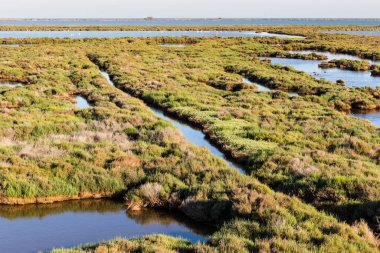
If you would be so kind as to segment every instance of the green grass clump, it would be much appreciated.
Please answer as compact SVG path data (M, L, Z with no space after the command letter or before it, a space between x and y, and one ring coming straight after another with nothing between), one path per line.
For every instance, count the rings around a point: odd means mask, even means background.
M3 203L35 202L40 198L73 197L100 194L105 195L125 191L125 201L129 209L160 208L181 212L195 221L211 223L219 229L206 243L196 245L178 238L155 236L113 242L87 247L84 251L193 251L250 252L255 251L378 252L378 242L365 223L348 225L306 203L327 209L354 203L363 204L377 200L379 196L379 136L376 128L360 119L353 119L334 109L325 98L339 96L329 89L333 84L320 81L289 68L273 67L244 52L260 50L264 52L271 46L256 39L232 39L211 38L199 39L183 48L166 48L159 46L157 39L138 39L40 40L37 45L9 50L1 49L2 78L23 83L24 87L0 88L1 110L0 119L0 198ZM212 155L204 148L198 148L188 143L171 124L158 118L135 96L199 127L228 154L245 165L249 175L243 175L227 166L223 160ZM226 66L247 66L267 77L280 70L273 82L287 84L297 90L302 80L310 84L309 89L328 89L324 93L292 98L284 92L258 92L243 85L241 73L227 73ZM74 98L77 94L83 96L92 106L86 109L77 109ZM117 87L110 86L100 74L98 66L109 71ZM354 221L364 216L356 214Z

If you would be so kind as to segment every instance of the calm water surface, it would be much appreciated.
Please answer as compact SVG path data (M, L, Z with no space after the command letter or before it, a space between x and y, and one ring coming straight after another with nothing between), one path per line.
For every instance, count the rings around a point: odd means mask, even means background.
M254 85L258 87L258 91L260 92L265 91L270 91L272 90L264 86L257 83L254 83L247 79L248 78L243 78L243 82L245 83Z
M378 128L380 128L380 110L375 110L377 111L368 111L354 112L349 115L351 116L361 118L369 121L373 124ZM259 91L270 91L272 90L266 87L250 81L246 78L245 78L242 80L246 83L255 85L259 87ZM299 94L295 93L289 93L290 96L294 96L295 97L299 96Z
M243 82L245 83L254 85L258 87L258 91L260 92L267 91L272 91L273 89L268 88L262 85L252 82L248 79L247 78L243 78ZM298 97L299 95L299 94L291 92L288 92L289 95L294 97Z
M331 81L335 81L339 79L345 80L347 86L351 87L358 86L356 87L368 86L373 87L380 86L380 78L371 76L370 72L360 72L337 69L322 69L318 67L318 64L323 61L314 61L294 59L276 58L272 58L272 64L288 65L300 70L304 71L309 74L315 76L319 78L324 78ZM376 126L380 128L380 111L370 111L365 112L352 112L351 116L360 118L368 120ZM328 58L328 60L337 59L342 59L361 60L361 58L354 56L343 54L337 54L333 53L308 50L309 51L290 51L293 53L299 53L303 54L316 53L326 55ZM380 61L372 61L368 60L371 64L380 65Z
M369 62L374 65L380 65L380 61L376 61L360 58L361 57L345 54L335 53L318 51L314 50L303 50L301 51L289 51L292 53L305 54L309 54L316 53L320 55L324 55L328 57L328 60L332 60L334 59L338 60L340 59L357 60L365 60Z
M0 38L71 38L75 39L82 38L115 38L132 37L136 38L141 37L159 37L163 36L178 37L186 36L197 37L212 37L216 36L223 37L267 37L290 38L302 38L304 37L297 36L277 34L265 33L267 32L258 33L251 31L242 31L244 32L236 31L0 31Z
M169 122L175 126L182 133L186 140L190 142L199 147L207 147L212 154L221 158L231 167L237 170L242 173L245 173L242 166L234 162L228 157L224 154L214 145L209 141L204 133L199 129L197 129L184 122L164 113L163 111L157 108L148 105L155 115ZM111 80L107 72L102 71L102 74L107 76L106 78L110 84L114 86L114 84Z
M119 237L133 238L151 234L164 234L174 236L179 236L195 242L200 241L205 241L207 236L214 231L209 227L197 224L180 215L173 215L167 212L150 210L128 213L125 209L122 203L109 200L82 200L57 203L48 205L40 205L10 206L0 205L0 252L5 253L34 253L40 251L45 251L55 248L66 247L71 247L86 243L94 243Z
M81 109L85 109L91 107L91 106L86 99L81 96L76 96L75 98L77 103L76 104L77 108Z
M371 122L373 124L378 128L380 128L380 110L377 110L373 111L362 111L354 112L351 114L349 115L356 117L364 119Z
M141 19L30 19L26 20L0 20L0 25L111 25L115 26L122 25L152 26L161 25L243 25L247 24L260 25L380 25L380 19L155 19L151 20Z
M323 61L317 60L304 60L300 59L278 58L269 58L272 60L272 64L280 64L284 66L291 66L298 70L303 71L309 74L318 78L323 78L333 82L335 82L340 79L343 79L348 87L365 87L363 86L375 87L380 86L380 78L371 76L371 71L354 71L344 70L336 68L328 69L322 69L317 66ZM353 59L360 59L353 56L338 54L326 53L322 53L328 56L329 60L346 58ZM379 62L375 62L373 63L379 64ZM314 52L312 51L305 51L308 52Z
M114 84L111 80L110 76L104 71L100 71L101 75L105 78L110 85L114 86Z

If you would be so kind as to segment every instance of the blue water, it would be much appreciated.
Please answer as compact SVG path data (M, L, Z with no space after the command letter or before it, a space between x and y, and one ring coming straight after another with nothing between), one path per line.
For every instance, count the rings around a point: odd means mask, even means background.
M349 115L356 117L364 119L370 122L378 128L380 128L380 110L377 110L373 111L369 111L355 112Z
M0 20L0 25L110 25L114 26L127 25L146 26L169 25L198 25L196 26L205 25L380 25L380 19L155 19L151 20L139 19L81 19L83 20L63 19L48 20L46 19L35 19L33 20Z
M271 91L274 89L271 89L257 83L252 82L248 79L247 78L243 78L243 82L249 84L253 85L258 87L258 91L260 92ZM298 97L299 95L299 94L292 92L288 92L289 95L293 97Z
M182 237L194 242L201 241L205 241L207 236L213 231L209 227L201 225L191 221L180 215L172 215L168 212L149 210L127 213L123 204L109 200L83 200L81 201L73 201L44 205L8 206L0 205L0 252L5 253L32 253L50 250L54 248L71 247L87 243L95 243L100 241L109 240L119 237L127 238L138 237L153 234L163 234Z
M380 36L380 30L374 31L368 31L365 30L361 31L328 31L324 33L333 34L346 34L351 35L368 36Z
M0 31L0 38L71 38L75 39L82 38L116 38L131 37L135 38L142 37L159 37L164 36L169 37L180 37L184 36L199 37L212 37L216 36L223 37L267 37L290 38L302 38L304 37L297 36L278 34L273 34L264 32L260 33L257 33L253 31L184 31Z
M246 78L243 78L243 82L249 84L253 85L258 87L258 91L260 92L265 91L270 91L272 90L262 85L255 83L252 82Z
M372 76L370 71L352 71L335 68L327 69L322 69L317 66L323 61L315 60L304 60L300 59L280 58L269 58L272 60L272 64L279 64L285 66L291 66L298 70L303 71L317 78L323 78L333 82L335 82L340 79L343 79L345 82L347 87L365 87L363 86L375 87L380 86L380 78ZM334 59L349 58L354 59L359 58L352 56L339 54L325 53L321 53L328 56L330 60ZM377 61L376 64L380 64Z
M87 100L81 96L76 96L76 98L75 98L77 103L77 105L76 103L77 108L81 109L85 109L91 107Z
M324 78L331 81L335 81L339 79L345 80L347 86L351 87L358 86L358 87L365 86L375 87L376 86L380 86L380 78L371 76L370 71L364 72L350 71L346 70L336 69L322 69L318 67L318 64L322 62L322 61L292 59L280 58L271 58L273 64L289 65L299 70L304 71L309 74L319 78ZM355 112L349 115L356 117L364 119L369 121L379 128L380 126L380 111L368 111L366 112ZM328 56L328 60L337 59L363 60L356 56L349 55L345 54L338 54L327 52L322 52L309 50L307 51L290 51L293 53L307 54L312 53L316 53ZM380 61L372 61L368 60L371 64L380 65Z
M104 71L100 71L101 75L105 78L110 85L114 86L114 84L111 80L109 74Z
M320 55L324 55L328 57L328 60L332 60L334 59L338 60L339 59L358 60L365 60L369 62L374 65L380 65L380 61L376 61L360 58L361 57L345 54L335 53L318 51L314 50L303 50L301 51L289 51L292 53L297 54L295 53L302 54L307 54L316 53Z
M157 116L169 122L175 126L183 135L187 141L199 147L205 147L214 155L224 160L230 167L235 169L244 174L245 172L242 166L234 162L230 159L224 154L214 145L208 140L206 135L200 130L190 126L184 122L178 120L171 116L166 114L161 110L148 105L153 112ZM111 80L108 73L102 71L102 75L106 78L109 83L114 86L114 84Z

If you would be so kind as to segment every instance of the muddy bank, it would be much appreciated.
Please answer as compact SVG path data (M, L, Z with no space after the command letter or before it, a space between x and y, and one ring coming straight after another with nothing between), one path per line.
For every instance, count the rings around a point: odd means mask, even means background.
M17 205L38 204L50 204L52 203L65 201L72 200L93 199L110 198L121 198L123 194L123 192L102 192L94 193L88 192L84 192L77 195L67 196L62 195L56 196L45 196L28 198L12 197L6 197L4 196L0 197L0 204L11 205Z

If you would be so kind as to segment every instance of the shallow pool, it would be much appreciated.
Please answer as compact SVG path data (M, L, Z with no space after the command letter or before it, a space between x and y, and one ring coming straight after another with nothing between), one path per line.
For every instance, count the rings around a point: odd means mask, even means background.
M208 235L214 231L211 228L194 222L179 214L172 214L163 211L145 210L137 212L127 212L124 206L121 202L117 202L110 200L81 200L79 201L72 201L43 205L10 206L4 205L0 205L0 252L8 253L32 253L49 250L53 248L66 247L71 247L86 243L95 243L100 241L113 239L117 237L124 237L129 238L142 236L152 234L163 234L182 237L193 242L201 241L205 241Z

